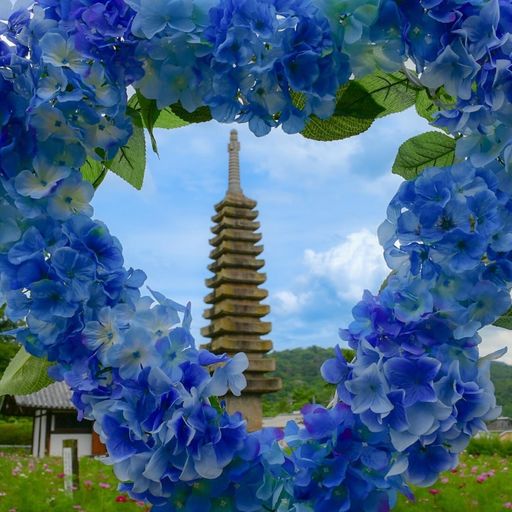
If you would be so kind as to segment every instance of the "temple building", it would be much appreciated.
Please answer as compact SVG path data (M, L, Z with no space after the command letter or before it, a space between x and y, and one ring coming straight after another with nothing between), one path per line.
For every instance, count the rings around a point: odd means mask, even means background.
M268 296L268 292L260 287L266 280L266 275L260 271L264 265L264 260L259 257L263 251L263 246L258 244L263 236L256 231L260 228L256 201L246 197L241 189L239 157L240 146L236 130L232 130L228 144L229 162L228 188L224 199L215 206L216 213L212 218L214 225L211 230L215 236L209 241L213 248L209 257L214 261L207 268L215 275L206 280L206 285L213 290L204 298L209 307L202 316L209 321L209 325L201 329L201 334L211 340L207 348L215 353L226 353L233 355L239 352L245 352L249 360L249 367L245 374L248 384L241 397L227 396L226 401L229 412L241 411L248 422L249 430L254 431L262 427L262 411L261 394L281 390L280 378L265 376L267 372L275 371L275 360L265 356L273 347L272 341L261 338L271 332L271 323L263 320L270 310L269 306L261 303Z

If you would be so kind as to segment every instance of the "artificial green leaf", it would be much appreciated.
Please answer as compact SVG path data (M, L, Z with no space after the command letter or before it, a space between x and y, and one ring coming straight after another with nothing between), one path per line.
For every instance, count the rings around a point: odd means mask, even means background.
M108 171L108 170L103 163L92 159L88 158L85 163L80 170L84 179L92 184L95 189L97 189L104 179Z
M170 106L173 113L177 115L179 118L188 123L199 123L206 122L212 120L212 116L209 107L204 106L199 108L192 112L188 112L179 102Z
M510 330L512 330L512 308L511 308L502 316L495 321L493 325L499 327L504 328Z
M146 164L146 149L145 144L144 131L142 127L134 125L134 131L126 146L122 147L118 152L113 160L106 162L107 167L134 187L139 190L142 188Z
M45 359L35 357L26 352L24 348L21 348L10 362L3 375L0 381L0 395L23 395L30 394L44 388L53 382L48 375L47 371L51 364Z
M366 111L371 104L369 98L383 109L376 116L383 117L395 113L400 112L415 104L418 88L412 85L408 78L403 72L387 73L380 71L360 79L350 82L349 88L345 94L347 102L351 112ZM338 104L336 108L336 115L344 115L345 113Z
M322 120L315 116L311 116L307 123L305 128L301 133L304 137L315 140L324 141L330 141L344 139L362 133L368 129L378 115L383 109L373 98L362 90L362 86L355 82L352 82L338 90L336 112L330 119ZM352 99L357 95L360 99L357 109L352 106ZM300 105L300 95L297 101Z
M418 114L430 122L434 120L433 114L440 110L439 109L435 102L429 95L427 91L423 89L417 92L415 107Z
M439 132L431 131L411 138L401 145L397 156L393 165L392 172L399 175L408 180L413 179L421 173L426 168L435 166L440 167L448 166L453 164L455 160L455 149L456 143L455 139Z

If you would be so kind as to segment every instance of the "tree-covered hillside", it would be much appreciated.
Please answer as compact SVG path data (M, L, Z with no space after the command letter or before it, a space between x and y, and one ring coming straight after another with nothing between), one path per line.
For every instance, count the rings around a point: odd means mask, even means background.
M503 411L502 415L505 416L512 417L512 366L499 362L494 362L491 367L491 377L496 389L496 396L498 404L503 406Z
M279 392L264 396L263 407L265 416L274 416L280 413L287 413L298 410L306 403L316 402L325 405L331 400L334 392L334 387L324 382L320 375L319 369L324 360L333 357L333 350L314 346L312 347L273 352L270 356L276 359L277 365L277 371L273 374L283 379L283 389ZM492 379L495 385L498 403L503 406L503 415L512 417L512 366L499 362L493 362L491 370Z

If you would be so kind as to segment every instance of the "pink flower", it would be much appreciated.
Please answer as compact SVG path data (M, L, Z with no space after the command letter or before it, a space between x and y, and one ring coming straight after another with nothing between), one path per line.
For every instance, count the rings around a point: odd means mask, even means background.
M488 477L485 473L480 475L476 478L476 480L478 483L482 483L486 481Z
M449 479L445 477L444 477L442 478L441 479L441 483L445 484L449 482Z
M116 495L115 501L119 503L124 503L128 502L128 498L126 496L122 495L118 495L117 497Z
M428 492L432 495L436 495L440 493L440 490L434 488L430 488Z
M88 479L83 481L83 484L85 487L90 489L93 485L93 481Z
M103 482L99 482L98 486L104 489L108 489L112 487L111 486L109 483Z
M64 476L64 473L58 473L56 476L59 478L64 478L65 474Z
M507 502L503 504L503 506L505 509L509 509L512 510L512 502Z
M476 474L478 472L478 468L477 466L473 466L471 469L471 473L474 474Z

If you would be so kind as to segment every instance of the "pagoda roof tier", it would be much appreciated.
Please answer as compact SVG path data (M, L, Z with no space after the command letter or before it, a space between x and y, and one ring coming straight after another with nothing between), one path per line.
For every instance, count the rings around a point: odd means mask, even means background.
M277 377L258 377L246 374L247 383L247 387L242 391L245 393L256 393L261 394L274 392L278 391L282 389L282 382L281 378Z
M214 207L218 213L226 207L243 208L248 209L252 209L256 207L257 203L256 201L249 198L242 194L235 194L228 191L226 195L223 200L216 204Z
M214 234L218 234L224 229L230 228L233 229L239 229L249 231L255 231L260 228L260 222L244 219L240 219L229 217L224 217L222 221L211 228L211 230Z
M210 252L210 258L215 260L219 257L224 254L234 254L251 255L256 256L262 253L264 249L260 244L259 246L253 245L247 242L243 242L225 241L225 242Z
M268 357L264 357L264 354L258 353L248 354L249 366L247 372L251 372L263 373L272 372L276 370L276 360ZM237 353L226 353L232 357Z
M271 322L263 322L253 317L220 317L208 326L201 328L201 335L208 338L213 338L224 335L235 334L264 335L270 333L272 326Z
M205 281L208 288L216 288L225 283L240 284L245 284L262 285L266 280L266 274L251 270L245 269L226 268L218 270L214 277L210 278Z
M259 301L264 300L268 295L268 290L261 289L248 285L241 285L223 284L207 295L204 300L208 304L215 304L224 299L235 299Z
M219 353L229 352L234 353L242 352L251 353L267 353L273 349L273 344L271 340L263 340L258 336L254 335L254 336L238 334L236 335L228 335L215 338L207 345L212 352Z
M249 255L233 254L228 254L226 253L221 255L212 263L207 267L213 273L217 272L221 269L228 268L235 268L239 269L244 268L257 270L263 267L265 263L263 259L257 259L253 256Z
M203 316L206 319L215 319L224 316L245 316L261 318L270 312L270 306L253 301L248 301L227 299L217 303L210 308L204 311Z
M258 216L259 212L256 210L252 210L245 208L238 207L224 206L222 210L211 218L214 223L221 223L224 218L245 219L251 220L255 220Z
M262 236L260 233L255 233L250 231L227 228L222 230L218 235L209 241L210 245L216 247L227 241L240 242L245 242L255 244L261 240Z

